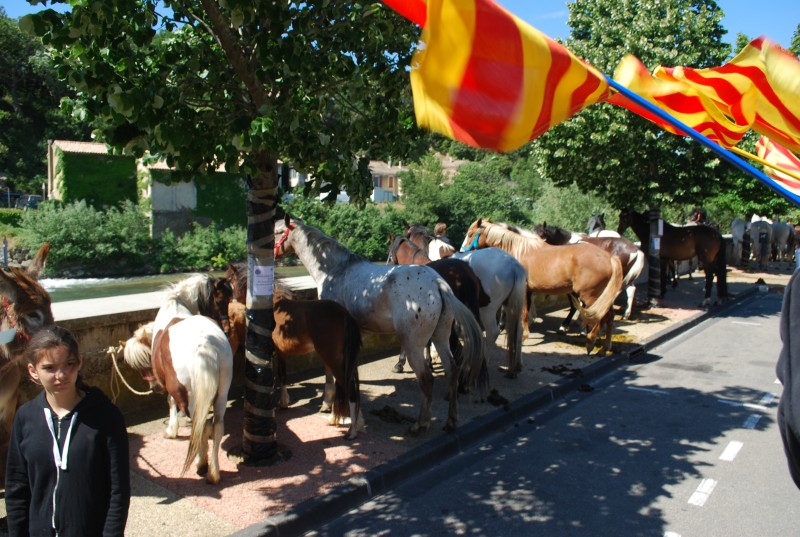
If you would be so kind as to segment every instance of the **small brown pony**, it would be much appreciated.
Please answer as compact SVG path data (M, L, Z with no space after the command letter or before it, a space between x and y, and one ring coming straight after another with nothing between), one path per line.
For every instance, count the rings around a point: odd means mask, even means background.
M273 304L275 323L272 337L278 359L275 363L275 380L281 391L280 408L288 408L290 402L287 387L286 359L290 356L299 356L315 352L322 358L326 379L321 412L331 412L330 425L339 425L349 414L350 426L346 435L348 439L355 439L365 425L360 408L360 394L357 361L362 344L361 331L354 319L341 305L329 300L295 300L285 287L276 283ZM232 283L235 301L231 303L229 314L232 329L230 339L234 354L244 342L246 333L246 318L247 266L243 263L229 264L225 277Z
M43 328L54 324L49 293L36 281L44 267L50 247L47 242L40 248L26 270L16 268L0 269L0 291L3 307L0 313L0 401L0 484L5 482L6 457L13 421L20 398L20 384L24 353L28 342L33 335Z
M664 221L660 247L661 271L661 298L666 294L667 270L670 261L679 261L691 259L696 256L705 273L705 296L703 302L704 306L710 304L714 276L717 278L717 298L721 299L728 298L726 274L726 251L723 238L719 231L710 226L702 224L685 226L674 226ZM641 242L642 250L648 255L650 244L650 222L646 214L626 209L620 211L618 231L621 235L630 226Z
M622 269L619 259L598 247L585 243L557 246L548 245L541 237L527 230L523 232L514 226L477 219L468 229L461 250L465 251L478 248L497 247L506 251L519 260L527 269L529 292L557 295L567 294L579 312L588 330L586 349L589 354L593 349L602 324L606 329L606 337L600 353L605 354L610 350L613 327L613 303L621 287Z

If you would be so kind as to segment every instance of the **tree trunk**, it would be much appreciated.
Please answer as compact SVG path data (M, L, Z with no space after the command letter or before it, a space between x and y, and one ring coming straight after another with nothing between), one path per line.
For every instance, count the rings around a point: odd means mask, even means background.
M278 192L277 159L263 151L256 155L259 171L248 180L247 214L248 218L247 234L248 266L247 320L243 438L242 450L246 464L261 465L279 461L282 457L277 444L276 399L274 395L274 379L271 361L274 351L272 332L275 326L273 311L274 252L274 224Z

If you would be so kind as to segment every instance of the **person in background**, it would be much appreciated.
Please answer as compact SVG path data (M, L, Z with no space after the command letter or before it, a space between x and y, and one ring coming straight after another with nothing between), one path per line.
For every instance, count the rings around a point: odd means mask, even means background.
M82 364L77 342L70 332L58 325L41 329L32 337L26 352L28 373L33 381L44 389L37 397L21 406L15 416L8 456L5 489L8 531L10 536L49 535L84 537L103 536L124 536L130 502L129 448L126 428L121 411L97 388L84 385L79 375Z
M434 237L444 242L449 245L451 243L449 239L446 234L447 234L447 224L440 222L434 226Z
M787 460L790 474L796 485L800 489L800 281L800 271L795 271L786 288L784 294L780 323L780 332L782 347L776 369L777 377L783 385L783 392L778 407L777 418Z

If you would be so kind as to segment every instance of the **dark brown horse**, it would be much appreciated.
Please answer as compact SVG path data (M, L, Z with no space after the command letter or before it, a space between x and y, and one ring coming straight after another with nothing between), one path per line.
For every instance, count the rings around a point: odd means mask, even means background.
M635 296L635 282L641 273L646 263L646 256L634 243L623 237L606 236L602 237L591 237L575 234L565 229L544 223L533 230L549 244L556 245L563 245L572 242L584 242L596 245L619 259L622 265L623 273L622 288L626 290L626 308L622 315L622 319L629 319L631 315ZM576 311L575 307L571 304L570 310L560 329L566 331Z
M613 303L620 289L622 278L622 268L619 259L594 245L583 243L560 246L551 246L535 233L507 224L478 219L469 228L461 247L462 251L492 247L501 248L515 257L527 270L529 292L556 295L568 295L577 308L589 332L587 338L586 348L589 353L593 350L601 325L605 327L606 335L603 346L599 352L603 354L610 350L613 327Z
M36 281L44 267L50 247L46 242L38 251L33 260L26 270L16 268L0 269L0 292L3 306L0 310L0 396L0 483L4 482L5 476L6 458L13 421L20 398L20 381L22 377L24 352L31 337L44 327L54 324L49 293Z
M717 280L717 299L724 299L728 297L726 275L726 252L723 238L719 231L707 225L702 224L685 226L674 226L664 221L660 247L661 273L661 298L666 294L667 270L670 262L688 260L696 257L705 274L705 294L703 305L709 305L715 275ZM620 211L618 232L622 234L629 226L641 241L642 249L647 255L650 245L650 221L646 214L626 209Z
M278 359L274 364L276 383L281 389L280 408L287 408L290 402L287 387L287 358L316 352L322 358L326 380L321 411L331 413L330 425L337 425L349 416L351 424L346 437L353 440L364 425L360 409L360 392L357 365L357 360L362 344L361 332L356 322L343 306L329 300L295 300L285 287L276 282L273 304L275 323L272 337ZM247 285L247 267L245 263L229 264L226 276L234 290L234 300L230 308L231 334L230 340L235 354L244 341L246 333L245 305Z

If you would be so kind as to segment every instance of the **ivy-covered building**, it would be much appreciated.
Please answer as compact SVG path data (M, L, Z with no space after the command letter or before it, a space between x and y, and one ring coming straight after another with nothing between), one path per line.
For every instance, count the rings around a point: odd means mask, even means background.
M115 206L126 200L130 200L148 208L151 214L151 234L159 236L169 229L178 236L189 230L194 222L206 226L212 223L225 227L246 224L246 183L240 175L220 172L211 175L177 172L160 163L154 166L144 166L132 156L110 154L106 144L55 140L48 143L48 197L68 203L82 200L99 209Z

